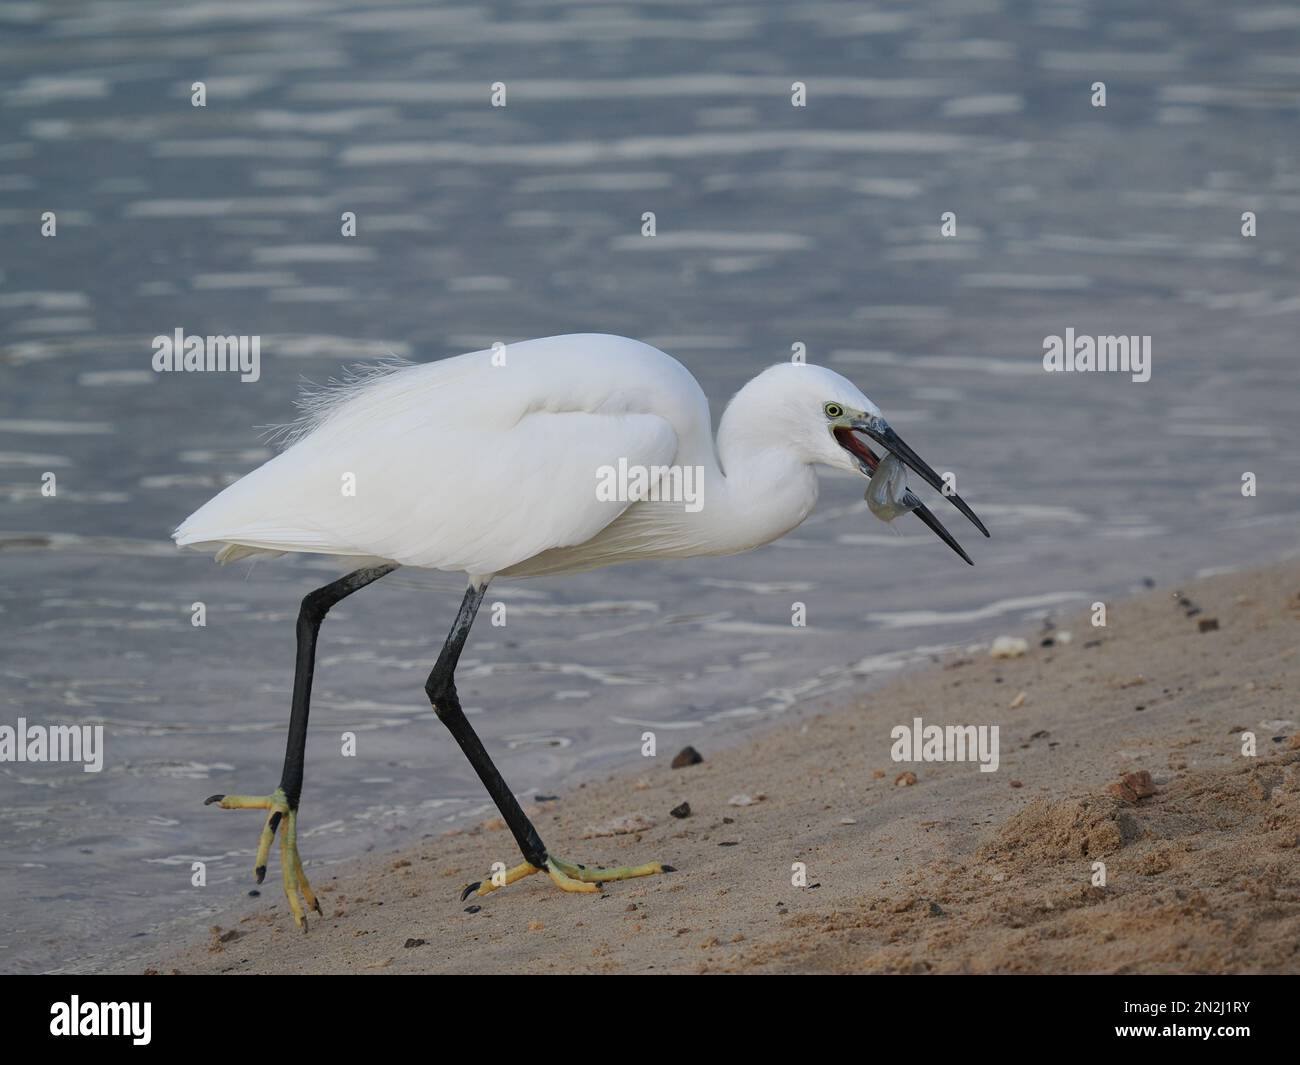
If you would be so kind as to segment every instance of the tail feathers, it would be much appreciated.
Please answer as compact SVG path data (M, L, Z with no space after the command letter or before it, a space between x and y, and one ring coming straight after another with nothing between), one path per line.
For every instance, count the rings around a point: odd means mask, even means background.
M274 557L295 551L312 553L345 554L356 553L352 548L328 543L321 534L299 529L287 529L276 527L248 527L235 530L227 529L201 528L190 518L174 531L173 539L177 546L215 550L215 561L223 564L258 555Z
M246 558L261 556L273 558L281 556L287 552L233 543L224 543L214 556L216 562L223 565Z
M246 558L259 556L271 558L283 555L288 552L283 549L252 545L219 539L183 538L179 529L172 537L179 547L210 551L214 552L214 561L223 565Z

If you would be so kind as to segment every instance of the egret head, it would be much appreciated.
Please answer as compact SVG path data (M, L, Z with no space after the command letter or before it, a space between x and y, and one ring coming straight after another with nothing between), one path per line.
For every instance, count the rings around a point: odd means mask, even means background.
M847 378L825 367L784 362L766 370L738 392L722 418L729 437L758 447L761 436L769 446L775 441L796 453L804 461L873 477L885 456L891 455L945 497L987 537L989 531L959 495L896 433L873 402ZM969 564L970 559L930 510L905 487L899 491L909 509Z

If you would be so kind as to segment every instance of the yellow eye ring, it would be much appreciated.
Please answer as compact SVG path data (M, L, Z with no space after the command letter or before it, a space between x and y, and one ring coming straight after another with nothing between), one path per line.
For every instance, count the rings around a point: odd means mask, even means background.
M840 417L844 414L844 409L836 403L831 402L824 405L824 412L827 417L831 419L836 419Z

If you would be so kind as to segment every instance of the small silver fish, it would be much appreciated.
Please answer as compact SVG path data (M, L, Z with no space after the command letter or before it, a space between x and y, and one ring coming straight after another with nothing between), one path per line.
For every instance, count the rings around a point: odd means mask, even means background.
M870 480L864 497L871 512L882 521L889 522L916 509L921 503L920 499L902 483L908 469L893 453L887 452L882 458Z

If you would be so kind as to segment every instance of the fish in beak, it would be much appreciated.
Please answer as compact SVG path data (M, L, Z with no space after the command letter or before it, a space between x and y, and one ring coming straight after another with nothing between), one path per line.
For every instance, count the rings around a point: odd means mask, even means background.
M883 520L890 521L900 514L912 512L969 565L974 563L955 539L922 501L901 482L907 467L942 494L986 536L990 535L984 524L959 495L947 491L942 478L903 441L883 417L863 414L852 418L847 424L833 429L837 442L854 457L862 472L871 478L866 497L870 510ZM884 452L883 460L863 439L863 435L880 445Z

